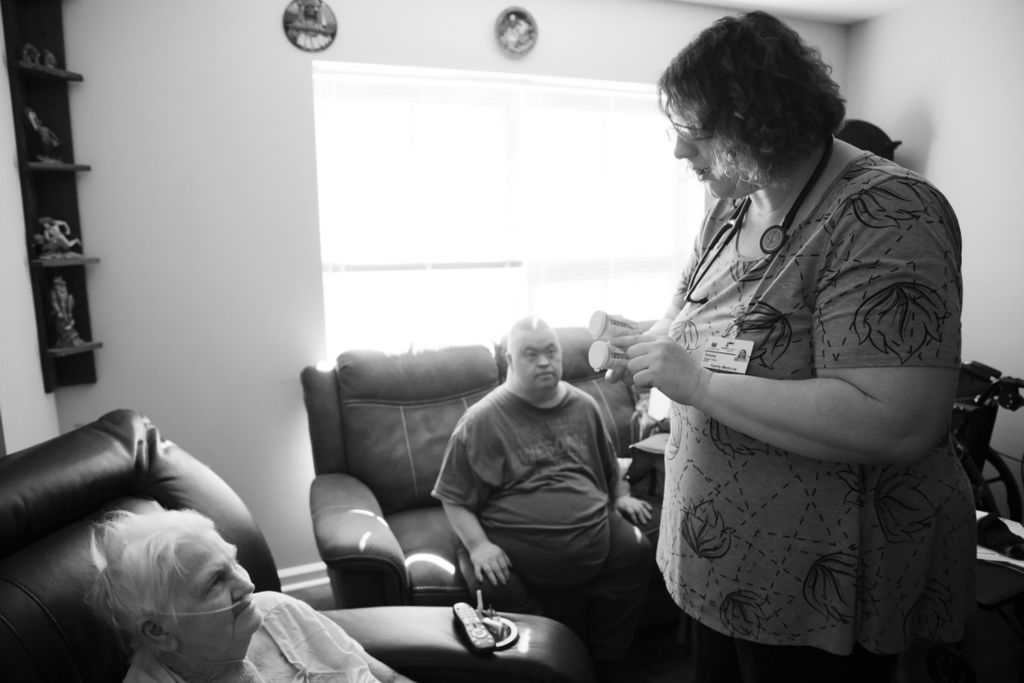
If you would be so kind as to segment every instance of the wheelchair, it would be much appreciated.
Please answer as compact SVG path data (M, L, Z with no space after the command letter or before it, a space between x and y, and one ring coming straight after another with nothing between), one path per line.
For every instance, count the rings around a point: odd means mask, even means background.
M959 459L971 483L977 509L1024 523L1021 491L1005 456L991 447L990 442L999 409L1015 411L1024 405L1024 399L1021 395L1024 379L1004 376L1000 371L979 362L962 364L951 419L951 438ZM952 647L935 647L927 653L926 668L934 683L973 683L976 679L973 667ZM987 609L995 609L1017 635L1024 639L1024 602L1016 597L999 604L984 604L980 598L978 604ZM1024 454L1019 465L1024 478ZM1024 668L1019 678L1024 682Z
M1024 380L1003 376L1000 371L978 362L970 362L962 366L958 383L957 397L954 402L951 426L953 442L961 462L971 481L977 509L1002 515L1018 522L1024 522L1024 509L1020 490L1004 455L992 448L990 442L999 408L1015 411L1024 405L1024 399L1021 395ZM1006 507L1002 510L996 491L1002 492ZM1024 459L1020 464L1024 475Z

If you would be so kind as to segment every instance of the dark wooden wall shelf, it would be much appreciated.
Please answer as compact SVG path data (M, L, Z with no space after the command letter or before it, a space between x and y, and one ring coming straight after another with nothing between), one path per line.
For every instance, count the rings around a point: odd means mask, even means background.
M26 78L32 77L46 79L53 79L67 81L83 81L83 76L77 73L58 68L42 66L29 62L21 61L17 61L17 67Z
M100 262L98 258L73 255L53 258L42 258L32 260L33 264L43 268L53 268L92 264Z
M54 172L87 172L91 170L91 166L85 164L58 162L28 161L27 166L28 170L35 172L45 173Z
M103 346L101 342L90 342L79 346L65 347L61 348L47 349L46 353L50 356L56 358L64 357L82 353L86 353Z
M99 262L98 258L84 256L77 190L78 173L90 171L91 166L74 161L69 89L84 81L83 75L67 69L61 0L0 0L3 24L24 214L26 247L28 251L44 389L49 392L63 386L96 382L94 351L102 347L102 343L93 339L87 293L87 267Z

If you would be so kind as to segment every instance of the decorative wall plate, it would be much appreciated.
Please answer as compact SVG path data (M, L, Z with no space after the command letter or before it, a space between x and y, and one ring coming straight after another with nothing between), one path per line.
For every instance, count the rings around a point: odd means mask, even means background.
M331 45L337 33L337 21L331 8L322 0L294 0L286 6L283 18L283 26L285 34L290 42L300 49L309 52L319 52Z
M499 15L495 24L495 33L499 45L506 54L512 57L522 57L532 50L537 42L538 30L536 23L532 15L523 8L514 6L506 9Z

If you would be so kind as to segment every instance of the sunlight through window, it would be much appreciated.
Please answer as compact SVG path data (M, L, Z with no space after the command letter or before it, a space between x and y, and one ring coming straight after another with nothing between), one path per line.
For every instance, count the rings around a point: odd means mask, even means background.
M703 212L702 187L690 178L687 165L674 159L652 85L455 71L313 62L319 208L327 345L330 358L349 348L369 348L389 352L497 340L513 320L532 312L554 325L586 325L593 310L602 309L638 319L659 318L666 307Z

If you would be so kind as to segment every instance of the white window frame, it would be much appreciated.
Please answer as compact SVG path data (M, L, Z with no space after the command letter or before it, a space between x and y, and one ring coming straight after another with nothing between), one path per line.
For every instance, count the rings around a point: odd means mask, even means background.
M673 159L653 85L533 76L313 61L322 262L328 356L349 348L376 348L385 352L496 340L515 319L529 313L543 316L553 325L585 325L594 309L603 308L639 319L658 318L667 305L703 214L703 190L685 163ZM452 204L433 201L439 191L418 191L431 179L431 166L404 175L405 165L419 161L413 148L405 159L401 152L421 144L438 155L437 139L423 139L436 129L444 141L452 138L441 119L428 126L411 119L408 132L400 111L392 118L387 107L377 109L381 120L350 118L356 97L385 97L391 87L397 102L418 88L427 99L434 91L480 99L482 112L508 107L500 128L474 139L494 156L507 155L509 175L504 181L484 169L485 183L465 199L470 204L480 196L492 198L493 211L483 215L479 234L471 215L460 218L471 226L448 243L466 248L464 253L452 255L423 238L423 231L437 231ZM340 175L334 165L365 138L379 141L387 159L369 158L364 179L357 162ZM374 225L373 205L391 211L390 201L421 201L424 213ZM577 172L565 173L562 165L545 178L563 144L584 158ZM377 192L358 219L345 213L346 206ZM414 222L421 224L403 237L392 236L393 224ZM604 158L616 153L628 161L600 167L601 144ZM567 128L558 128L557 121L583 110L584 114ZM364 244L365 237L383 236L380 248ZM416 302L414 293L434 291L434 298ZM460 287L459 283L471 272L477 285ZM591 184L596 188L591 202L580 201ZM571 187L576 174L589 178L581 187ZM570 235L576 216L587 225ZM532 201L537 194L545 197L542 211ZM388 159L398 179L391 189ZM567 101L565 112L546 102ZM601 186L602 177L613 174L618 179ZM621 186L630 198L614 197ZM568 188L564 202L559 195L563 183ZM393 259L387 250L397 248L401 255ZM400 297L388 288L404 287ZM603 96L609 111L601 111Z

